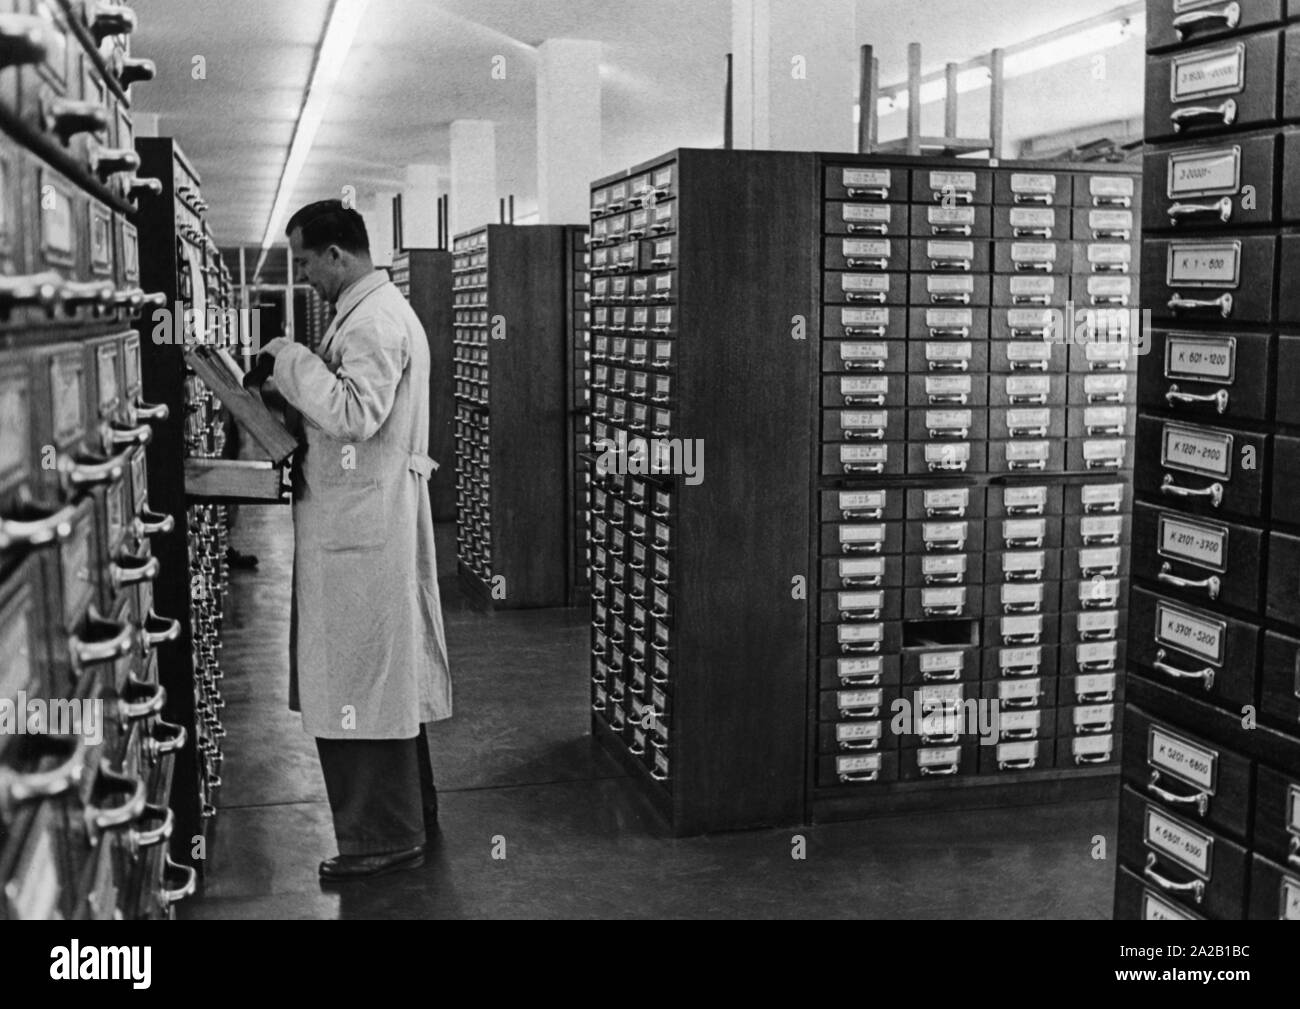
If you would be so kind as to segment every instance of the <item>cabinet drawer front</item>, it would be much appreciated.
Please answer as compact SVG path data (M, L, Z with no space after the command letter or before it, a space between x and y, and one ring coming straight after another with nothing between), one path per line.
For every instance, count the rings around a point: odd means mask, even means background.
M1200 230L1266 225L1278 221L1278 192L1273 182L1278 158L1282 156L1278 133L1240 137L1227 137L1194 146L1163 147L1148 151L1144 159L1145 188L1148 195L1143 207L1143 226L1148 229Z
M1185 422L1140 416L1138 422L1138 445L1134 478L1138 492L1152 501L1161 501L1199 515L1257 517L1262 514L1268 442L1268 436L1239 430L1228 431Z
M821 539L822 555L827 556L872 556L882 554L902 553L903 544L903 527L897 522L888 521L876 522L855 522L826 523L822 525Z
M1124 778L1131 787L1153 801L1158 801L1192 822L1206 824L1244 840L1249 832L1250 800L1253 783L1253 764L1248 758L1130 706L1126 714L1124 733Z
M1143 281L1147 288L1147 301L1154 317L1184 324L1202 322L1239 322L1266 323L1272 320L1277 251L1274 237L1226 235L1221 239L1151 239L1144 243L1142 258Z
M1283 515L1288 514L1295 501L1300 500L1300 437L1278 434L1275 438L1272 486L1272 507L1274 515Z
M936 646L905 650L902 657L902 684L907 685L971 682L978 680L980 673L980 652L976 645L962 646ZM974 696L967 686L968 696Z
M1300 869L1293 867L1286 868L1256 853L1252 858L1251 877L1251 895L1249 917L1255 920L1285 920L1300 921Z
M977 754L979 743L963 743L939 747L925 746L913 748L905 748L900 751L900 778L905 781L914 781L966 776L976 773L978 760Z
M1061 241L1070 239L1071 211L1065 206L1026 206L994 206L993 211L993 233L995 238L1002 240L1035 241Z
M993 267L995 273L1019 275L1036 275L1049 274L1070 275L1074 266L1075 246L1070 240L1015 240L998 242L994 248Z
M919 475L936 475L981 474L986 471L987 460L985 443L966 441L936 441L925 444L912 443L907 445L907 473Z
M1123 702L1124 684L1121 675L1113 670L1122 667L1124 642L1112 642L1089 645L1062 646L1060 650L1060 670L1061 680L1058 693L1058 703L1063 706ZM1111 672L1084 671L1107 665L1111 666Z
M1125 786L1120 800L1119 845L1121 863L1146 879L1150 889L1176 905L1210 917L1238 919L1243 915L1248 855L1243 847L1218 832L1187 820Z
M1095 405L1091 406L1071 406L1065 411L1067 423L1067 435L1072 439L1097 438L1120 438L1133 436L1136 424L1136 405Z
M1146 884L1138 874L1120 865L1117 871L1116 894L1114 912L1114 917L1116 921L1159 920L1206 920L1204 916L1174 902Z
M909 269L914 272L951 273L988 273L991 268L990 241L986 239L914 239L910 243Z
M860 307L855 306L826 307L823 317L823 336L828 339L906 339L908 332L908 312L905 308L885 306Z
M1279 64L1282 40L1276 30L1212 43L1167 54L1147 57L1145 139L1188 137L1235 128L1263 125L1279 119Z
M1119 748L1116 734L1103 734L1083 736L1058 736L1056 743L1056 765L1059 769L1114 764L1119 758Z
M1279 303L1278 314L1281 321L1292 324L1300 323L1300 292L1293 283L1281 284L1279 295ZM1300 268L1300 235L1286 234L1281 237L1280 266L1283 277L1294 277Z
M1000 517L1020 518L1062 514L1064 509L1065 489L1061 484L1054 484L1019 486L992 486L988 489L987 508L989 517Z
M1056 708L1059 679L1046 677L1018 677L981 680L981 696L986 699L998 701L1001 710L1009 711Z
M984 492L982 488L962 487L938 487L930 488L919 487L907 489L905 513L908 519L922 519L935 520L975 518L984 515Z
M914 306L988 306L993 297L992 286L997 280L986 275L979 276L964 274L951 275L930 273L911 274L909 282L909 302Z
M818 785L823 786L868 786L873 783L897 781L899 777L899 754L891 750L875 754L835 755L820 757L818 763Z
M827 237L824 246L824 268L828 270L873 273L897 273L906 271L909 260L909 242L904 238Z
M1284 336L1279 337L1279 350L1277 372L1278 389L1291 390L1300 389L1300 336ZM1300 397L1287 395L1280 396L1276 408L1276 419L1280 422L1300 427Z
M988 204L992 202L994 172L984 169L913 169L911 173L912 179L912 201L917 204L937 204L947 206L958 206Z
M822 439L827 442L871 442L900 441L904 439L905 425L904 409L859 409L823 410Z
M1114 642L1123 642L1127 639L1129 617L1127 609L1097 609L1083 610L1068 602L1063 608L1060 629L1061 645L1073 647L1082 644L1098 644ZM1107 656L1099 652L1096 656L1099 665ZM1090 663L1094 654L1090 651L1089 658Z
M913 307L909 312L907 335L910 340L987 340L989 336L989 312L981 307L957 307L923 308Z
M1064 489L1064 511L1065 515L1112 516L1126 512L1131 509L1133 499L1132 486L1128 481L1073 484Z
M829 373L858 374L904 373L907 369L908 345L904 340L828 340L823 343L822 354L822 370Z
M1073 178L1070 173L1011 171L1002 170L994 175L994 194L995 212L1013 208L1039 208L1068 207L1072 198Z
M837 722L822 722L818 727L818 753L826 755L855 755L888 752L898 749L899 737L889 731L888 719L871 722L843 721Z
M986 580L989 584L1050 583L1059 581L1062 576L1062 552L1040 549L1004 550L1005 549L987 551Z
M856 375L825 376L822 380L822 405L826 408L897 408L906 405L907 381L902 375Z
M1005 582L985 585L983 595L983 613L1012 615L1019 613L1040 613L1049 615L1059 612L1061 601L1061 587L1059 582Z
M988 448L988 471L994 474L1024 474L1055 473L1063 471L1066 467L1067 446L1063 440L1053 440L1016 439L1001 441L990 441Z
M1099 547L1085 546L1065 549L1060 569L1065 580L1090 580L1098 577L1113 578L1125 575L1130 569L1131 546L1127 543Z
M977 747L980 773L987 775L1001 775L1049 769L1055 765L1054 735L1042 738L999 742L993 745Z
M1261 713L1266 720L1295 732L1300 730L1300 635L1292 636L1270 631L1265 634L1263 649L1263 666L1261 678Z
M945 408L907 409L907 440L915 442L927 442L933 444L957 441L984 441L988 435L988 412L982 409Z
M981 586L946 586L905 587L903 595L903 617L908 620L968 619L981 613Z
M1135 268L1128 273L1074 273L1070 279L1070 297L1078 308L1137 308L1141 300L1141 280ZM1139 254L1134 251L1133 262L1139 261Z
M1259 607L1258 577L1263 563L1263 535L1260 530L1234 523L1216 522L1140 501L1134 512L1134 577L1161 584L1167 594L1195 604L1217 604L1254 611Z
M1064 304L1070 296L1070 279L1059 275L1021 275L999 274L992 277L992 304L997 307L1044 307Z
M896 306L907 305L909 298L908 278L906 274L848 272L844 271L832 271L823 274L823 300L829 305L877 305Z
M868 477L884 475L896 475L904 473L907 461L904 442L882 442L865 444L845 443L822 446L822 473L826 476Z
M1138 207L1141 197L1141 179L1137 173L1104 173L1080 172L1074 176L1073 197L1073 206L1077 208L1116 209L1130 209Z
M1293 626L1300 626L1300 535L1273 531L1269 533L1268 562L1267 611L1270 617Z
M1214 702L1232 709L1255 703L1255 682L1260 642L1259 628L1252 624L1158 596L1144 588L1134 587L1130 597L1130 609L1133 628L1129 651L1133 662L1147 668L1149 677L1199 699Z
M1023 646L1006 646L983 648L982 653L981 680L991 680L1018 678L1055 678L1059 671L1059 648L1054 644Z
M821 517L823 521L864 521L895 520L903 517L905 502L904 490L898 489L871 489L847 491L824 491L821 495Z
M907 202L910 194L910 174L907 169L844 165L830 165L825 169L825 199L830 200L844 200L873 203L884 202Z
M1271 337L1265 334L1237 333L1207 333L1154 330L1150 352L1140 359L1138 367L1138 403L1154 410L1211 422L1217 418L1262 421L1267 419L1267 389Z
M1254 837L1256 849L1267 857L1294 872L1300 872L1300 771L1282 772L1261 764L1257 769L1255 801Z
M986 558L984 552L925 552L924 544L919 547L909 545L907 554L904 558L903 584L910 587L926 587L965 586L976 588L982 583L986 573Z
M822 690L848 690L877 687L898 687L900 680L900 661L898 655L882 655L884 656L825 658L819 660L819 685Z
M994 338L987 348L987 368L996 376L1007 375L1040 375L1065 373L1071 356L1071 347L1059 342L1043 342L1042 338L1032 339L1007 339L999 335L999 328L1006 325L1006 320L995 313L992 324Z
M906 207L890 203L869 203L837 200L825 203L823 228L826 235L875 236L881 237L888 236L907 238L909 225Z
M902 601L899 591L885 588L869 589L852 587L833 591L822 591L820 617L823 623L867 623L900 619L902 609Z
M856 688L848 690L823 690L819 696L819 718L824 721L888 722L893 702L899 698L901 691L900 687L889 686L885 687Z
M915 205L910 208L910 232L913 237L948 238L988 238L993 234L991 210L988 206L963 205L959 206Z
M1237 34L1281 22L1284 16L1282 0L1251 0L1229 4L1220 0L1153 0L1147 8L1147 47L1152 50L1199 43Z
M997 374L989 377L989 405L994 408L1010 408L1017 409L1059 406L1066 401L1067 380L1065 375L1031 372L1013 374Z
M855 589L884 587L895 589L903 584L903 559L897 555L883 555L875 557L850 557L826 558L821 561L821 586L825 589Z

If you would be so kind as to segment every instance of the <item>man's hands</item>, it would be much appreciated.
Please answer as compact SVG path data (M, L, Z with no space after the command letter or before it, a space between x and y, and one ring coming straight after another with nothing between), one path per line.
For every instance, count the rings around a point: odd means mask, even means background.
M244 376L243 384L246 389L259 388L273 375L275 356L286 347L292 345L293 341L285 337L276 337L263 346L259 355L251 370Z

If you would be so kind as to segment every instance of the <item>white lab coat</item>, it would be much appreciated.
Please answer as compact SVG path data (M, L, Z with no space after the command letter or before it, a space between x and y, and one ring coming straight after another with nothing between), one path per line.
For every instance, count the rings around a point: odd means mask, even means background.
M316 354L301 344L287 344L276 354L273 380L286 401L300 413L305 444L295 464L293 502L295 549L290 645L290 708L301 712L306 733L328 739L402 739L416 736L421 723L448 718L452 712L451 686L437 576L428 480L434 465L428 454L430 357L426 336L415 313L397 289L378 271L349 286L340 297L334 321Z

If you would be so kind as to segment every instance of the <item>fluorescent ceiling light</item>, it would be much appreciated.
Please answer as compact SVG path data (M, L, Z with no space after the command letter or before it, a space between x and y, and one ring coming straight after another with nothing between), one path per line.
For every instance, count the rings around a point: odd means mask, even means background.
M1031 44L1022 50L1006 55L1003 66L1003 79L1009 80L1082 58L1120 45L1134 37L1145 35L1145 15L1139 13L1133 17L1104 23L1065 37L1055 37L1036 45ZM991 80L991 72L986 66L963 69L958 73L957 92L961 94L987 88ZM910 103L906 86L900 86L901 91L878 98L878 115L883 116L906 109ZM922 105L945 101L947 93L946 78L923 82L921 89Z
M322 40L312 72L263 238L260 255L254 275L260 274L269 250L278 238L288 207L342 71L344 64L369 4L369 0L334 0L328 16Z

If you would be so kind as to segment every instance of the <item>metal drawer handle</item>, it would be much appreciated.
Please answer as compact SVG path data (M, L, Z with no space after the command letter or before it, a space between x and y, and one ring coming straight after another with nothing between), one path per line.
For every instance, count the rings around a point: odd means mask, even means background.
M857 510L853 509L842 510L841 515L843 519L848 520L863 519L879 519L883 517L884 512L884 508L870 508Z
M880 587L883 583L883 577L878 575L864 578L841 578L842 586L854 588L863 587L867 588L876 587Z
M1046 467L1046 460L1032 460L1028 461L1009 461L1008 468L1013 471L1034 470L1044 470Z
M1048 361L1010 361L1010 368L1012 372L1023 371L1037 371L1048 372Z
M43 546L67 539L73 531L72 523L77 511L77 504L70 504L35 519L11 519L0 516L0 551L15 545L33 547ZM46 508L36 503L27 503L22 510L44 512Z
M41 63L46 60L54 41L54 28L39 17L29 15L7 14L0 17L0 67L11 67Z
M970 272L972 269L972 264L970 260L935 260L931 259L931 269L935 271L956 272Z
M79 453L77 458L61 460L61 466L72 486L77 488L114 482L122 479L129 450L107 458L93 453L85 452Z
M1002 738L1009 740L1014 740L1035 739L1038 731L1034 728L1025 728L1027 729L1009 730L1002 731ZM1000 763L1000 767L1005 766Z
M170 412L168 404L159 404L155 405L146 403L138 398L131 408L132 413L136 419L148 421L164 421L168 419Z
M1288 863L1300 867L1300 837L1293 836L1290 840L1288 858Z
M158 827L147 830L142 830L132 827L127 833L127 844L133 856L138 857L141 849L155 846L170 838L174 828L174 814L172 808L147 803L141 817L159 821Z
M94 843L99 833L127 825L139 818L144 811L147 798L145 782L141 778L126 775L113 770L106 761L102 761L96 781L91 803L86 806L85 815ZM109 798L126 796L125 801L111 808L92 804Z
M1029 272L1050 273L1053 265L1051 262L1041 261L1033 261L1031 262L1017 262L1014 264L1016 272Z
M103 181L107 182L110 176L122 172L134 172L139 169L141 163L139 155L133 150L126 148L96 148L90 155L90 168Z
M1044 193L1016 193L1013 198L1013 202L1018 205L1031 204L1046 206L1052 205L1053 201L1053 195Z
M1027 305L1046 306L1051 303L1049 296L1043 295L1015 295L1012 299L1013 304L1018 305Z
M850 743L842 740L839 744L839 749L846 751L875 751L879 749L880 745L878 740L871 740L871 741L860 743Z
M1230 398L1228 390L1219 390L1215 393L1202 395L1180 392L1178 385L1174 384L1169 389L1165 395L1166 402L1172 407L1182 404L1211 403L1215 404L1218 414L1224 414L1227 410Z
M843 326L844 333L848 337L884 337L887 331L886 327L869 327Z
M98 102L58 98L42 101L42 117L45 129L57 134L66 145L73 136L81 133L102 134L109 129L109 117L105 108Z
M1033 394L1029 395L1010 395L1009 402L1014 405L1037 404L1046 404L1048 400L1047 394Z
M1173 19L1172 26L1180 39L1184 39L1193 32L1204 27L1213 27L1220 22L1225 30L1235 29L1239 25L1241 13L1240 4L1234 1L1216 11L1200 11L1181 14Z
M114 448L134 446L144 446L150 443L152 436L152 428L147 424L135 426L125 426L114 423L108 426L108 439Z
M871 719L879 717L881 709L877 706L872 708L860 709L840 709L839 714L841 718L850 719Z
M969 327L934 327L929 330L931 337L936 338L950 338L965 339L970 337L971 331Z
M30 304L39 304L48 312L53 310L59 302L62 290L63 280L56 272L49 271L25 276L0 277L0 304L7 306Z
M86 623L87 640L74 635L69 638L69 644L75 665L80 668L91 664L115 661L131 652L134 641L134 628L128 623L119 623L103 619L93 604L87 612Z
M179 886L168 887L165 882L159 893L161 900L168 905L176 903L190 896L195 892L197 884L197 871L191 867L178 865L171 860L169 856L164 855L164 878L174 879L177 873L184 873L184 880Z
M1028 665L1010 666L1002 666L1001 668L1004 675L1015 676L1033 677L1039 673L1040 665L1036 663Z
M928 437L935 440L966 440L969 436L969 428L928 428Z
M1228 126L1233 124L1237 116L1238 107L1235 99L1228 99L1218 106L1196 106L1174 110L1170 116L1175 133L1202 120L1211 119L1221 120L1223 125Z
M885 463L880 463L860 464L856 463L845 463L843 467L845 474L862 473L880 474L884 473Z
M960 616L964 611L964 606L960 604L955 605L935 607L923 607L923 613L927 616Z
M122 695L118 699L119 719L124 722L140 720L160 713L166 702L166 692L161 684L142 681L135 676L134 672L129 672Z
M1093 405L1101 403L1104 404L1121 404L1125 401L1125 397L1123 393L1109 394L1097 394L1091 393L1086 396L1088 404Z
M1158 769L1153 769L1150 776L1147 787L1148 791L1168 803L1176 805L1195 805L1198 814L1202 817L1206 815L1210 796L1205 792L1198 792L1192 795L1181 795L1160 787L1161 773Z
M179 751L185 747L188 739L187 727L166 722L157 718L151 727L149 735L144 742L145 751L148 758L153 764L163 757Z
M846 192L848 196L855 198L870 198L882 201L888 200L891 190L887 187L870 187L866 188L858 187L846 187Z
M878 360L867 361L851 360L842 362L848 370L855 371L864 371L884 372L887 363L883 360L877 359Z
M887 296L883 293L874 293L848 292L845 299L850 303L886 304Z
M1037 762L1036 758L1025 758L1020 760L1004 761L999 761L998 766L999 770L1008 770L1031 769L1035 766Z
M1003 640L1005 644L1024 644L1031 645L1040 643L1041 637L1039 633L1030 633L1026 634L1003 634Z
M1198 880L1187 883L1177 883L1156 872L1157 858L1154 853L1148 853L1144 870L1144 876L1165 891L1173 893L1190 893L1197 904L1201 903L1204 897L1205 885L1203 881Z
M930 735L922 734L918 740L924 745L950 745L959 742L959 734L955 733L946 733L948 734Z
M173 515L153 512L146 508L142 508L133 522L133 531L138 538L143 538L154 535L165 535L171 533L175 527L175 520Z
M857 553L863 553L878 554L882 552L884 545L880 542L862 544L842 543L841 547L844 553L850 554Z
M881 611L880 607L875 609L856 611L840 611L839 615L839 619L844 622L872 622L880 619Z
M860 772L842 773L838 774L838 780L842 783L865 782L876 782L879 778L879 771L872 771L868 772Z
M1008 433L1011 438L1037 438L1039 439L1047 437L1048 430L1046 426L1028 427L1022 427L1014 426L1008 428Z
M848 234L861 234L884 235L888 234L888 226L882 223L870 224L850 223L846 225Z
M963 574L943 575L944 576L929 574L924 575L925 585L959 585L963 583Z
M1231 218L1233 206L1231 198L1225 197L1211 204L1175 203L1167 207L1167 213L1172 223L1177 224L1181 219L1199 215L1217 215L1221 223L1227 223Z
M841 644L841 651L846 654L879 654L881 651L881 643L877 642L867 645L856 646L845 644Z
M850 268L868 268L882 271L887 269L890 260L883 258L866 259L854 257L846 257L846 265Z
M955 763L942 768L925 766L919 768L921 776L949 776L956 775L959 771L959 764Z
M1051 335L1051 328L1046 326L1040 329L1010 328L1010 335L1012 339L1033 339L1046 341L1050 339Z
M952 201L968 204L973 204L974 200L974 193L968 190L958 192L950 189L940 191L932 190L932 194L933 202L937 203L954 202Z
M1081 566L1081 575L1086 578L1092 578L1098 576L1107 576L1118 577L1119 573L1119 568L1115 565L1108 565L1104 566Z
M661 773L657 768L650 772L652 778L657 781L662 782L667 782L669 779L669 775L665 773Z
M1173 477L1167 474L1163 479L1160 489L1162 494L1183 498L1208 498L1214 508L1220 507L1224 494L1224 488L1222 484L1216 481L1206 488L1199 490L1183 487L1176 484Z
M155 581L161 569L161 564L157 556L151 556L147 559L124 553L109 564L110 579L115 589L119 590L126 586Z
M960 667L947 674L941 675L932 671L922 671L922 679L924 682L935 683L956 682L960 680L962 671Z
M927 552L964 552L966 542L965 538L959 538L948 540L925 540L925 548Z
M1037 707L1042 694L1036 694L1027 698L1002 698L1001 702L1004 707L1015 709L1031 709Z
M1233 295L1228 292L1216 298L1210 299L1189 299L1176 294L1169 299L1167 305L1172 312L1206 309L1218 309L1221 317L1226 319L1231 315L1234 302Z
M939 237L948 236L957 236L970 237L973 233L972 227L968 225L960 225L956 226L932 226L932 234Z
M949 507L927 507L925 511L927 518L942 517L953 517L960 518L965 516L966 512L965 506L958 506Z
M31 773L19 772L8 766L0 767L0 807L8 811L14 804L58 796L66 792L79 782L83 770L86 745L85 737L80 734L59 736L32 736L29 745L42 749L42 756L56 754L62 759L58 765L48 770Z
M969 294L962 293L958 294L931 294L931 303L936 305L947 304L954 304L967 305L971 304L971 297Z
M1035 237L1045 239L1050 239L1053 233L1052 228L1015 228L1013 231L1013 236L1018 238L1027 237Z
M1189 589L1205 589L1208 597L1212 600L1217 600L1221 586L1221 579L1217 576L1212 576L1202 580L1190 580L1172 574L1172 564L1166 560L1162 565L1157 577L1158 581L1175 587Z
M163 644L173 642L179 639L182 628L180 621L159 616L152 608L141 626L141 635L145 647L150 650L155 649Z
M1175 679L1182 680L1202 680L1203 688L1208 692L1212 689L1217 672L1211 667L1195 671L1183 670L1171 665L1166 661L1168 654L1166 650L1162 648L1157 651L1157 660L1153 665L1158 670Z
M876 428L850 429L843 432L846 438L850 440L865 440L880 441L884 440L885 434L885 428Z
M945 371L966 372L970 369L967 360L951 361L940 361L930 360L927 362L929 371Z
M1003 612L1006 614L1032 614L1040 612L1041 604L1036 602L1028 603L1003 603Z
M1086 427L1086 435L1091 436L1106 435L1118 437L1122 437L1124 433L1124 424L1118 425L1094 425Z
M1042 581L1044 576L1044 570L1041 568L1022 571L1004 571L1004 581L1011 583L1034 583Z

